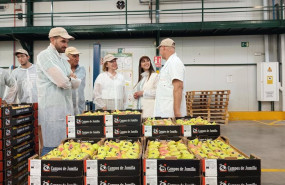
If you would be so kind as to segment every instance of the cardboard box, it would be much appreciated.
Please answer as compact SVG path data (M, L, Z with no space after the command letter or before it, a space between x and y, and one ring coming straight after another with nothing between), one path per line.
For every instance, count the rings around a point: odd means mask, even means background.
M34 157L29 158L29 165L28 167L30 176L40 176L47 177L51 176L58 177L62 176L65 177L79 177L83 176L84 165L84 161L82 160L43 160L39 159L38 155L32 156Z
M251 155L249 159L203 159L202 162L202 168L203 174L207 177L215 177L236 176L260 176L261 174L261 161L258 157Z
M143 139L139 137L135 138L121 137L122 138L111 139L107 139L104 141L109 141L111 140L117 142L121 142L119 141L124 140L132 142L132 143L138 141L141 143L140 150L140 154L138 159L124 159L110 158L94 160L86 160L84 164L84 166L85 172L87 177L108 176L139 176L141 173L141 167L142 169L141 160L142 152L144 140Z
M3 177L4 181L18 175L19 174L23 172L27 172L28 168L28 162L26 161L23 162L14 167L7 169L0 173L3 173Z
M102 126L78 126L76 127L67 127L67 138L98 138L103 137L105 136L104 131L104 127Z
M29 114L31 115L25 115L14 117L7 117L0 119L0 128L12 127L15 126L22 125L26 123L30 123L35 119L34 114Z
M260 176L261 174L261 159L256 156L252 154L249 156L245 154L241 151L235 147L230 144L228 139L226 137L222 136L218 137L214 136L204 136L206 137L201 137L202 141L204 139L217 139L221 140L231 147L236 151L246 157L246 159L238 159L234 157L231 157L223 159L207 159L205 158L201 160L202 162L202 171L205 177L216 177L237 176ZM190 138L193 139L195 138Z
M163 126L151 126L143 125L143 135L146 137L154 137L163 135L168 136L182 136L181 127L181 125L177 125Z
M14 105L5 106L1 108L1 113L0 117L9 117L23 115L28 114L32 114L34 110L33 105L34 104L12 104ZM21 107L22 106L27 106L25 107ZM16 107L20 107L21 108L18 108Z
M241 176L237 177L202 177L202 185L261 185L261 177L259 176L250 176L248 177Z
M28 169L31 177L32 176L43 176L47 177L51 176L58 177L62 176L65 177L79 177L83 176L84 172L84 160L62 160L58 158L47 160L41 160L38 155L35 155L28 159L29 164ZM72 140L72 141L79 142L88 142L92 143L103 142L101 138L84 138L82 139L64 139L61 143L63 144Z
M200 176L196 177L188 177L182 176L170 177L162 176L164 177L158 176L144 176L143 184L146 185L200 185L201 183L201 178Z
M142 126L107 126L109 127L104 127L104 131L106 138L112 138L125 136L130 137L141 137L142 135Z
M200 176L201 172L201 163L200 159L177 159L173 157L168 158L164 159L147 159L148 147L147 149L148 144L146 144L146 151L145 149L143 160L143 175L146 176ZM152 137L146 138L146 143L150 141L160 141L164 140L168 141L171 140L178 141L184 138L180 137L167 137L161 136L157 138Z
M141 114L130 114L126 115L105 115L105 125L108 126L140 126L142 123L142 119Z
M12 127L4 128L3 131L3 136L1 137L5 138L12 137L23 134L27 132L31 131L35 128L34 127L33 123L29 123L31 124L27 124L20 126L16 127Z
M28 184L31 185L47 185L51 184L58 185L84 185L84 178L82 177L53 177L35 176L29 176L28 179Z
M36 143L32 140L25 142L20 145L14 146L15 147L6 148L2 151L0 153L0 160L3 160L19 154L30 149L33 149L35 144Z
M104 126L105 120L105 116L103 115L99 115L97 116L66 116L66 122L68 127L85 126Z
M7 138L5 138L1 140L0 141L0 150L14 146L18 145L25 142L26 141L28 141L34 139L34 132L30 132L19 136ZM37 142L36 139L35 142Z
M35 151L32 149L26 151L21 154L18 155L20 156L14 156L10 158L6 159L2 161L0 161L0 171L4 171L4 170L12 167L15 166L20 163L27 160L29 158L35 154Z
M85 185L122 185L120 184L127 185L141 185L141 178L140 176L124 177L125 176L116 177L108 176L110 177L105 176L107 177L85 177Z
M220 136L220 125L181 125L182 133L182 135L186 137L199 136L203 135L210 136Z
M12 178L9 179L4 181L4 184L7 185L14 185L25 184L26 181L27 183L28 177L28 173L26 170L25 172L21 172L21 173L17 175L12 177Z

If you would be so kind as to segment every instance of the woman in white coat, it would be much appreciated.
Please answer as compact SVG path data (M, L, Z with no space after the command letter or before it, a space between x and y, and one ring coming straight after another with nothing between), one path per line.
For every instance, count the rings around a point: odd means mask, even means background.
M139 75L138 82L135 87L136 88L136 92L134 93L134 97L137 101L137 105L136 107L137 109L141 109L143 110L142 117L146 118L147 117L153 117L155 99L157 83L158 81L158 74L155 72L150 59L148 56L142 56L139 61Z
M117 62L117 58L110 54L109 54L104 57L103 62L103 70L104 72L99 75L98 76L95 81L94 87L93 98L93 102L95 103L96 109L111 110L124 110L126 106L127 98L124 76L122 74L115 72L118 68Z

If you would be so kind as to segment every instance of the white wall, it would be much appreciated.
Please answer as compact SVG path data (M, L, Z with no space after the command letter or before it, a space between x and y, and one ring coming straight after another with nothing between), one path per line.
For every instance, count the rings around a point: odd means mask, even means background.
M64 14L54 14L54 26L61 25L61 26L68 25L98 25L121 24L125 24L125 9L121 10L117 9L116 4L117 0L108 0L104 1L87 1L53 2L53 13L66 13ZM201 2L193 1L184 1L177 3L165 3L161 0L160 5L160 23L173 22L201 22L202 13L200 9L202 8ZM262 12L258 11L254 12L218 13L220 11L238 11L253 10L253 9L235 9L225 10L206 10L204 16L204 21L222 21L245 20L262 20ZM151 23L149 12L149 4L140 4L138 0L128 0L128 11L147 11L145 12L129 12L128 19L128 24L132 24ZM51 26L51 2L35 2L34 5L34 25L37 26ZM262 0L233 0L229 1L219 0L205 1L204 8L233 7L255 7L262 6ZM0 19L0 25L7 27L14 27L14 17L7 19ZM6 4L7 8L2 12L0 12L0 15L5 14L14 14L14 4ZM16 17L16 26L25 26L25 20L18 20ZM170 9L185 9L187 10L174 12L172 11L165 11ZM20 4L25 14L26 8L21 2ZM104 11L115 11L112 13L101 13ZM88 13L75 14L75 12L86 12ZM155 13L153 13L153 22L155 22ZM101 16L103 15L116 15L114 16ZM153 10L155 10L155 1L154 3ZM135 14L144 14L142 15L133 15ZM259 10L258 7L255 10Z

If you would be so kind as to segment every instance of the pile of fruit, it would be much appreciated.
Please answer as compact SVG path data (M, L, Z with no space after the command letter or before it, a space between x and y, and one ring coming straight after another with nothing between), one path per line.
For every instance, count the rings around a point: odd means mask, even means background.
M113 112L110 114L117 115L130 115L137 114L141 114L141 112L137 111L131 111L129 110L125 111L121 111L117 110Z
M140 156L140 149L141 145L139 141L131 143L133 142L122 140L120 142L116 142L111 140L109 141L107 140L103 145L98 148L98 152L97 155L94 156L93 159L104 159L110 157L114 157L120 159L138 159Z
M214 123L213 121L212 123L207 121L207 120L202 119L201 117L196 117L198 118L186 119L178 119L176 120L176 124L181 125L216 125L215 121Z
M195 157L194 155L189 152L186 145L180 140L176 142L172 140L173 141L166 142L168 141L150 141L148 145L147 154L147 158L152 159L158 159L156 158L164 159L167 157L175 157L178 159L194 159Z
M151 126L157 125L161 125L159 126L165 125L163 126L167 125L167 126L171 125L175 125L172 121L171 119L160 119L156 120L155 118L147 118L144 123L144 125L150 126L153 125Z
M193 153L202 157L202 158L217 159L224 159L227 157L234 157L238 159L245 159L246 157L241 154L234 149L232 147L221 140L218 139L214 140L204 140L202 141L197 138L196 139L188 141L188 146Z
M94 112L88 111L90 112L86 112L82 114L77 115L80 116L98 116L111 114L107 111L98 111Z
M42 157L43 160L47 160L56 158L57 159L59 158L63 160L82 160L83 158L92 157L96 154L99 147L99 144L93 144L86 142L78 143L80 142L75 142L71 140L71 141L61 144L56 148L51 151L47 154Z
M12 106L12 109L18 109L31 107L31 105L19 105L15 106Z

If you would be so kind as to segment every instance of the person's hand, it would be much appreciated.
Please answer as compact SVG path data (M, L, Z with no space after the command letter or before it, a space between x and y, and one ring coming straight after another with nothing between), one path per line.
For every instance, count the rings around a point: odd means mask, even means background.
M134 98L137 99L141 96L143 96L143 91L138 91L134 93Z
M71 73L70 76L71 77L75 78L76 80L77 76L73 73Z
M6 104L8 103L4 100L2 100L2 104Z
M178 112L174 112L174 116L177 117L182 117L182 115L180 111Z
M138 96L136 91L134 94L134 98L137 99L138 99Z

